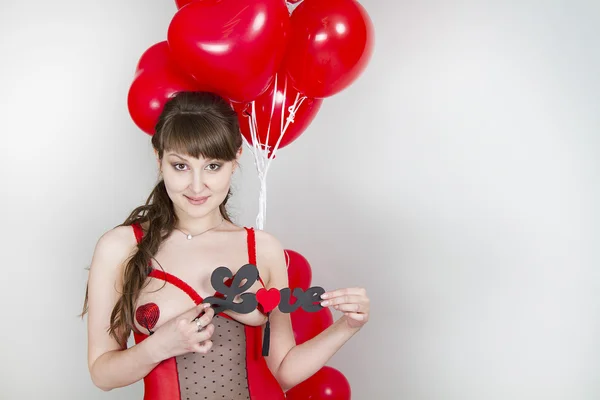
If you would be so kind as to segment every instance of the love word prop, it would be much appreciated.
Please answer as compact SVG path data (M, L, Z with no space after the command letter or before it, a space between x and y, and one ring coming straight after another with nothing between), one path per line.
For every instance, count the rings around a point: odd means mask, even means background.
M291 313L300 307L307 312L317 312L321 310L321 295L326 291L321 287L316 286L308 288L305 292L302 288L284 288L280 290L273 288L269 289L261 288L255 293L245 293L259 278L258 268L252 264L246 264L240 268L235 275L226 267L219 267L211 274L211 283L214 289L222 295L207 297L204 302L210 303L216 314L228 309L241 314L247 314L252 312L260 305L263 312L267 314L278 306L282 313ZM239 302L233 301L239 294Z

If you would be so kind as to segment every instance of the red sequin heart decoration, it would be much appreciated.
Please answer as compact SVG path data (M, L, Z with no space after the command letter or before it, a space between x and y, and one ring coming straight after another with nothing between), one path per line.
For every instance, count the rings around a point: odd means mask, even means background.
M274 309L279 304L281 295L278 289L274 288L267 290L264 288L260 288L256 293L256 298L258 302L262 307L264 313L267 313Z
M139 324L149 330L151 330L156 324L160 316L159 307L154 303L147 303L137 308L136 313L136 319Z

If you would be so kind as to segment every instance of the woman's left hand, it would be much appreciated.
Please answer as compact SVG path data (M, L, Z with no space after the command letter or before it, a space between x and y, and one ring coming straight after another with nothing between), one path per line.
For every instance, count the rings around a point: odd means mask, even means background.
M344 313L348 326L355 329L360 328L368 322L369 316L370 301L364 288L345 288L324 293L321 297L322 298L321 305L324 307L331 306L335 309Z

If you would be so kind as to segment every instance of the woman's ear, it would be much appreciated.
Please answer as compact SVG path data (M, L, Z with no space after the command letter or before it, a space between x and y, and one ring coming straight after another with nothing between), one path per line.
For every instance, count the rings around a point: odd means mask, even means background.
M236 159L234 160L232 173L235 172L236 169L239 165L239 161L241 157L243 149L243 145L242 147L241 145L236 154Z

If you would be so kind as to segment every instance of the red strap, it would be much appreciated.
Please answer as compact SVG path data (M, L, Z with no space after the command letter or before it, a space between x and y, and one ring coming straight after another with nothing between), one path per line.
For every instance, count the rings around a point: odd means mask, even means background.
M136 223L135 223L131 225L133 229L136 240L138 244L140 243L143 237L143 231L140 225Z
M257 266L256 248L255 233L254 229L252 228L245 227L247 234L247 243L249 262L251 264ZM264 288L265 284L259 274L259 279Z
M190 286L186 282L175 276L165 271L154 269L149 273L149 276L155 278L163 280L177 287L183 291L198 305L203 302L202 297Z
M245 325L246 341L246 362L247 376L250 395L250 400L260 400L264 399L275 400L285 400L285 395L279 384L268 367L265 359L260 352L263 346L264 338L262 337L264 333L261 326L253 326ZM246 228L248 235L248 242L249 262L256 266L256 252L255 233L252 228ZM260 304L259 305L259 310L264 313ZM265 286L259 275L260 282Z
M253 228L251 228L245 227L245 228L247 232L247 245L249 257L249 263L255 265L256 265L256 251L255 236L255 232Z

